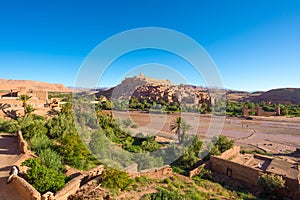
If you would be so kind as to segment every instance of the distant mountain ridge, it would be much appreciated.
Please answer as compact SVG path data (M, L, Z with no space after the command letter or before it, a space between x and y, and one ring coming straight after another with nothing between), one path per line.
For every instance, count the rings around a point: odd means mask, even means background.
M28 80L14 80L0 79L0 90L5 90L9 91L12 90L17 90L20 88L25 88L37 91L42 91L61 92L71 92L73 91L62 84L54 84L43 82Z

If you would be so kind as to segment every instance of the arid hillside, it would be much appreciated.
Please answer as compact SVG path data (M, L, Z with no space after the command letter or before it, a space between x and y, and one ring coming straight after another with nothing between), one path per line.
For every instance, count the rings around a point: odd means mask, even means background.
M243 102L247 101L251 102L260 103L262 102L278 104L278 103L285 104L299 104L300 102L300 88L280 88L278 89L274 89L264 92L253 92L253 93L241 91L228 90L226 93L227 95L227 99L231 101L236 101Z
M28 80L12 80L0 79L0 90L8 90L8 91L17 89L23 87L24 89L24 87L32 90L39 91L43 90L57 92L69 92L73 91L71 90L63 85L64 84L54 84L43 82L34 81Z
M273 89L256 96L252 95L248 97L249 102L250 101L257 102L263 102L261 101L273 103L292 104L299 104L300 102L300 88L282 88L280 89Z

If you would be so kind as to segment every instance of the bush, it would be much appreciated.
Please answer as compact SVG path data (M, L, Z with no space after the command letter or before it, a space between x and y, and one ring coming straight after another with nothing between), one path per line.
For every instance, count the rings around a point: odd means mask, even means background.
M147 186L147 185L152 183L153 181L153 180L146 176L140 176L139 178L139 176L135 178L135 180L138 184L139 183L143 186Z
M7 121L1 120L0 123L0 132L12 133L16 133L16 131L20 129L20 125L19 125L18 121L13 120L9 120Z
M152 137L148 137L145 141L142 142L141 147L144 151L152 152L157 150L162 146L158 143L157 143L154 136L150 136Z
M199 174L193 177L193 179L195 182L199 182L202 180L200 179L212 180L212 172L210 170L204 169L204 168L203 166Z
M127 118L124 120L123 121L124 128L125 127L127 128L133 125L133 123L131 119L129 118Z
M42 135L34 135L31 139L31 141L30 139L32 149L37 152L38 155L40 151L48 148L52 145L52 143L49 138L45 135L44 134Z
M220 135L219 137L215 137L213 140L213 143L216 143L211 145L213 145L210 152L210 155L219 155L227 150L231 149L234 145L234 141L232 140L228 140L226 136Z
M180 156L177 160L172 163L172 166L176 166L182 169L182 170L186 170L190 169L195 166L195 164L200 160L199 155L201 151L203 142L201 141L199 136L197 135L192 138L193 139L190 146L187 148L185 150L182 156Z
M30 115L22 118L19 118L18 121L21 127L21 130L25 139L29 139L33 137L35 135L41 135L46 134L48 130L45 126L46 122L44 119L40 119L35 116L37 115L32 116Z
M280 176L273 174L262 174L257 180L257 184L263 189L266 194L271 194L280 189L284 188L285 186L285 180L283 180L282 176Z
M129 177L126 172L120 171L112 168L108 168L103 172L102 179L102 186L106 188L113 189L120 189L123 191L127 189L133 182L134 180Z
M47 167L56 171L61 171L65 169L65 168L62 164L61 158L59 154L52 150L48 148L48 149L41 150L39 153L39 157L41 162L41 164L45 165Z
M66 178L62 172L59 172L49 168L49 169L45 166L41 165L40 160L36 158L34 159L29 159L23 162L22 164L31 168L28 172L27 174L28 178L28 182L33 185L34 188L42 194L48 191L50 191L54 193L58 191L65 186Z

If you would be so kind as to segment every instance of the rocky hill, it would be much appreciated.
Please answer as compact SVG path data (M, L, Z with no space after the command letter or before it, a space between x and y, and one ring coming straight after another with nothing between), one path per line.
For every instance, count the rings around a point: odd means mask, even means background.
M100 90L96 95L97 97L104 96L107 98L120 99L128 99L134 97L141 101L146 100L151 100L157 102L163 101L167 103L172 104L178 102L182 104L191 105L196 105L200 104L204 102L210 104L210 97L206 88L201 87L197 86L185 85L173 85L170 81L166 80L158 80L147 77L142 74L138 75L131 78L127 78L123 80L120 84L115 87L108 89L104 90Z
M246 100L254 102L260 102L264 101L265 102L287 104L300 104L300 88L283 88L279 89L273 89L266 92L264 92L258 95L250 95Z
M12 80L0 79L0 90L8 91L13 90L18 90L19 88L23 88L30 89L36 91L44 91L63 92L71 92L72 90L66 87L62 84L54 84L43 82L34 81L28 80Z
M230 90L226 91L227 99L227 100L231 101L242 102L253 102L258 103L262 102L278 104L278 103L283 104L300 104L300 88L281 88L277 89L273 89L265 92L260 91L258 92L249 93L251 92L238 91Z

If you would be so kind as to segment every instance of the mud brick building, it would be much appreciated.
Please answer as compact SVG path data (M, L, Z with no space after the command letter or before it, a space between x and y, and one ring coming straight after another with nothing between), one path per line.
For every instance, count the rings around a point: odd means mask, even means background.
M291 197L296 200L300 200L300 173L299 175L300 168L299 163L295 162L291 162L284 159L279 158L260 155L246 154L241 154L239 145L225 152L219 156L211 156L211 169L218 172L226 175L234 179L242 181L253 186L257 186L257 180L259 176L263 173L270 173L282 176L285 181L285 187L282 191L284 195Z

